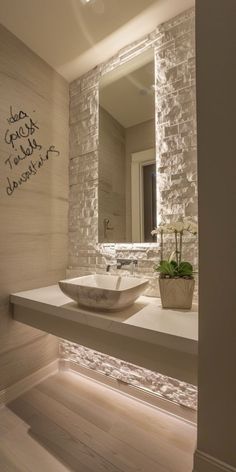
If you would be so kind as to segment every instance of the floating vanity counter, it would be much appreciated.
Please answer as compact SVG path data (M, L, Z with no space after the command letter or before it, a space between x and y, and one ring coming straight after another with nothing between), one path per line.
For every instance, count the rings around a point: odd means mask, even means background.
M93 311L82 308L61 292L57 285L47 287L21 292L11 295L11 302L13 306L13 317L17 321L49 333L132 363L193 384L197 384L197 341L198 317L196 305L191 311L186 311L162 309L160 299L142 296L131 306L118 312L109 312Z

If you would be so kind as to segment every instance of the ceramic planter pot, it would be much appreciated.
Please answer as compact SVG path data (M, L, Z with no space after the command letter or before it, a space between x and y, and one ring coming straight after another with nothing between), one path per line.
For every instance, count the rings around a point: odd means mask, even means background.
M187 309L191 309L192 305L193 296L195 281L194 279L174 278L159 278L159 283L161 300L163 309L164 308Z

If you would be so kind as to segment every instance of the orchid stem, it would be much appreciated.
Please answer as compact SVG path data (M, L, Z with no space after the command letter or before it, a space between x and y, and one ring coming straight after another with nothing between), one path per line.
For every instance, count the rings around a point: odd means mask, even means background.
M165 260L164 259L163 249L164 245L163 236L163 230L161 230L161 242L160 246L161 256L161 261Z
M181 263L182 257L182 241L183 231L181 231L180 234L180 240L179 255L179 264Z
M178 265L179 263L179 257L178 242L178 234L176 230L175 231L175 245L176 261Z

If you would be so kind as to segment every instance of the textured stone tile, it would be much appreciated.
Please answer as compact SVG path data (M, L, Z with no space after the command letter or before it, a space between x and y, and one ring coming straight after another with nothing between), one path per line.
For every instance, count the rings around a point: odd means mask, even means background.
M60 355L62 359L66 359L79 364L85 367L122 381L145 390L181 405L196 410L197 408L197 388L192 385L143 368L106 355L68 341L63 340L60 344Z
M70 175L69 248L69 265L67 273L68 277L83 275L90 273L104 273L107 264L118 257L134 257L138 259L137 275L148 277L150 281L150 295L158 295L157 280L153 272L153 266L160 258L159 241L155 244L98 244L98 186L102 184L98 171L98 155L99 137L98 133L99 111L99 81L101 77L149 48L153 47L155 62L156 145L157 163L157 179L160 196L160 214L166 222L190 215L197 219L196 113L194 15L195 10L191 9L157 27L153 32L119 51L108 61L99 65L94 69L75 81L70 86L70 162L69 171ZM101 369L108 375L113 375L149 389L170 399L191 407L196 406L196 389L181 383L173 379L163 378L156 373L147 373L143 370L109 358L105 359L103 355L91 353L76 345L62 343L62 352L75 362L84 363L91 368ZM198 248L195 238L186 237L183 246L183 257L193 262L196 269L198 261ZM169 236L165 242L166 257L173 251L173 240ZM197 298L197 282L196 284L195 299Z

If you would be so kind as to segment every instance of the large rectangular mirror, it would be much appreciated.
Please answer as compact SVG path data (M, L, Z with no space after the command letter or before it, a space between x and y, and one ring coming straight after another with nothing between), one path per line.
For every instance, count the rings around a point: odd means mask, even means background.
M104 75L99 84L99 187L98 191L99 211L99 242L138 242L156 242L150 232L156 225L156 168L155 145L155 90L153 49L151 47L148 51L139 55L127 63Z

